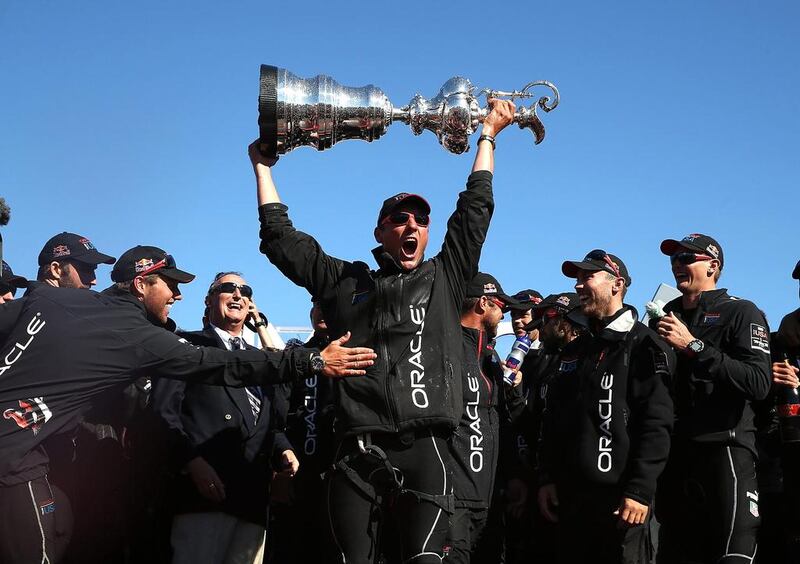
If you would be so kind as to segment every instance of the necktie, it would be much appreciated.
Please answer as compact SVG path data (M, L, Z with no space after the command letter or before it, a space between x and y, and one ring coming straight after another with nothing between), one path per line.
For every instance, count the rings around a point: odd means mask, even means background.
M261 388L255 386L250 386L245 388L252 413L256 422L257 422L261 408L262 398ZM231 350L239 350L243 348L243 340L239 337L233 337L229 339Z

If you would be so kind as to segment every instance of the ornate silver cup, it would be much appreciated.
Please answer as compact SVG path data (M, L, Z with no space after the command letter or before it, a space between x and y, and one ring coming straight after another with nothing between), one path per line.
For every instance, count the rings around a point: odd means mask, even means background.
M558 105L560 99L558 89L548 81L533 81L518 91L479 90L466 78L454 77L445 82L436 96L428 100L417 94L403 107L395 108L380 89L372 85L357 87L342 86L329 76L321 75L304 80L285 69L261 64L259 103L260 148L263 154L274 157L302 146L311 146L322 152L341 140L358 139L370 142L380 138L394 121L407 123L416 136L427 130L434 132L443 148L457 155L469 150L469 138L489 112L488 108L479 106L478 97L534 98L530 90L538 86L549 88L554 98L543 96L528 108L519 106L513 119L520 127L532 129L536 145L544 139L545 128L537 114L537 107L548 113Z

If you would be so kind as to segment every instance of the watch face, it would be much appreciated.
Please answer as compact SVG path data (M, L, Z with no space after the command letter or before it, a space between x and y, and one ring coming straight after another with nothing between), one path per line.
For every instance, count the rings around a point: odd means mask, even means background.
M688 345L688 348L692 351L696 353L700 352L704 349L704 345L702 341L698 340L693 340L695 341L691 341Z
M316 373L320 372L324 369L325 365L324 359L318 354L313 354L310 360L312 370Z

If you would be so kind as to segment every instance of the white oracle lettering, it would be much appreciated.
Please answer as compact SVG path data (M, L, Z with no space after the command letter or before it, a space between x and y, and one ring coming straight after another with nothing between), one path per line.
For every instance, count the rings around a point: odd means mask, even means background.
M474 376L470 376L469 378L468 376L468 388L470 392L479 392L479 383L478 378Z
M314 376L305 380L306 392L304 396L304 406L306 413L304 420L306 428L306 435L304 441L304 452L308 455L313 455L316 450L316 423L315 423L317 407L317 377Z
M598 429L600 434L598 445L597 467L599 471L606 473L612 470L612 433L611 429L612 417L613 384L614 378L612 373L605 373L599 382L602 390L606 391L605 397L601 396L598 401L598 411L601 421Z
M474 473L480 472L483 468L483 453L479 451L472 451L470 455L470 467Z
M415 368L410 371L411 398L413 403L417 408L424 409L429 406L429 401L424 381L425 375L425 367L423 363L422 354L425 308L416 308L410 304L411 316L412 322L419 327L409 343L409 348L413 354L408 360L409 364Z
M45 326L46 322L39 319L42 313L37 313L31 320L28 325L26 330L28 334L32 336L35 335Z
M606 473L610 471L612 467L612 457L610 452L603 452L599 454L597 464L598 468L601 472Z

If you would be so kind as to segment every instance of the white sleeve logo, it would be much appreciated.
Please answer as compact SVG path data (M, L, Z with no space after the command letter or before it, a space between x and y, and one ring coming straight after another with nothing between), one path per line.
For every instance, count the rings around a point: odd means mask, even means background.
M750 323L751 339L751 349L758 350L768 354L770 353L769 340L769 334L767 330L764 326L754 323Z

